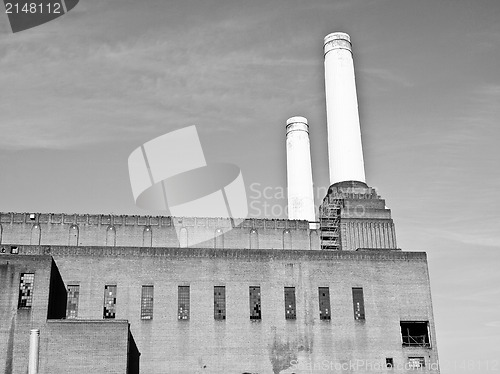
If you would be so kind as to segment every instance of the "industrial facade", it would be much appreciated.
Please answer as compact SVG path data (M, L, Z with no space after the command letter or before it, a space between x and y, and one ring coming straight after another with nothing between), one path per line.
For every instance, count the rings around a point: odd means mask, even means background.
M394 224L384 200L365 181L350 38L345 33L332 33L325 38L325 61L331 186L320 207L319 218L314 217L308 122L304 117L292 117L287 122L287 155L290 219L245 219L240 224L228 218L60 214L48 213L0 213L0 275L2 290L0 297L0 373L25 374L31 364L30 330L39 329L37 365L38 373L253 373L368 373L439 372L436 339L426 253L402 251L397 246Z

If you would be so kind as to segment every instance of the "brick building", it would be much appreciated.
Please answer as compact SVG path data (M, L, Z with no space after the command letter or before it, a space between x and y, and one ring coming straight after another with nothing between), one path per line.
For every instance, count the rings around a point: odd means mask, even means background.
M319 220L310 215L309 187L300 184L311 180L310 167L304 167L295 182L291 179L296 219L245 219L236 224L233 219L189 217L93 215L38 213L0 213L0 372L7 374L27 373L30 329L40 329L39 373L147 373L248 373L368 373L439 372L428 268L425 253L403 251L397 247L394 224L384 200L365 182L363 160L354 155L354 160L331 170L331 186L321 206ZM343 62L327 69L327 99L333 95L328 88L332 69L349 69L352 62L350 38L346 34L335 33L325 37L325 55ZM299 136L290 136L289 152L309 150L308 124L301 116L288 122L287 135L299 130ZM351 149L357 148L354 116L348 113L340 122L327 125L342 132ZM354 76L351 82L340 79L343 89L354 83ZM337 150L329 157L342 158L342 150ZM344 102L341 107L355 107Z

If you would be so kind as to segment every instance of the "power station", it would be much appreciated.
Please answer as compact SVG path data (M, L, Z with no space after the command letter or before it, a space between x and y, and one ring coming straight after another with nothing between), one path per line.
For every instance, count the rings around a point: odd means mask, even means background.
M370 373L439 372L438 357L426 253L403 251L397 247L394 223L384 200L366 183L351 40L348 34L336 31L324 38L325 77L330 187L319 208L319 217L315 216L309 132L313 127L303 116L293 116L286 121L286 150L289 219L234 219L228 218L36 213L0 213L0 372L5 374L112 373L120 374L209 373L226 374Z

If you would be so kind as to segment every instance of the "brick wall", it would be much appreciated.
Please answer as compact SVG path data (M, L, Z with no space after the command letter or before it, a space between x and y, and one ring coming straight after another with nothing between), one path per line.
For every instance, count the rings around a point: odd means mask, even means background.
M100 321L78 320L52 320L47 322L41 331L39 374L88 374L92 373L127 374L127 354L129 338L129 326L127 321L113 320Z
M25 256L2 254L0 260L0 373L11 374L26 374L28 365L29 339L30 328L40 328L46 321L48 308L51 270L53 262L51 256ZM18 309L19 284L21 273L34 273L33 303L30 309Z
M251 230L255 231L259 248L286 249L320 249L314 240L311 248L309 224L305 221L257 219L246 219L236 224L229 219L217 218L199 218L100 215L54 214L0 213L0 244L51 245L162 247L180 247L178 237L180 230L186 230L188 246L203 248L215 248L216 229L224 230L218 245L227 248L251 248L250 240ZM291 241L284 241L284 234L291 236ZM288 248L286 243L291 243Z
M80 285L79 318L102 319L104 288L106 284L117 285L116 318L129 320L132 332L141 355L141 373L272 373L276 373L325 372L308 368L307 364L346 364L360 360L379 365L391 356L396 366L406 363L409 356L425 356L427 368L437 360L436 343L426 257L424 253L395 251L354 251L342 252L295 250L264 250L161 248L106 248L100 247L84 248L51 246L50 250L66 283ZM429 321L432 348L402 348L400 325L400 320ZM177 318L177 294L179 285L189 285L191 305L190 320L181 322ZM227 318L223 321L214 320L213 286L226 286ZM154 285L154 308L152 320L141 320L141 285ZM260 286L262 298L262 320L258 322L249 319L249 286ZM326 322L319 318L318 287L330 287L332 319ZM364 292L366 321L354 321L351 287L362 287ZM285 320L284 287L296 287L297 320ZM46 252L48 247L20 246L20 252L24 254ZM299 361L302 366L285 369L284 361ZM384 366L381 370L366 370L366 372L387 372ZM394 373L404 372L395 368Z

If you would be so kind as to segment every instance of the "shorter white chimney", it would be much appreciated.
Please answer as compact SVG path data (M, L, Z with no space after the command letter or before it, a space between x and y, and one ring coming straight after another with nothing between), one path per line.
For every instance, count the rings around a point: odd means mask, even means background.
M286 123L287 174L288 206L288 218L292 220L306 220L310 222L316 221L315 215L312 174L310 148L309 129L307 119L303 117L297 116L288 119Z

